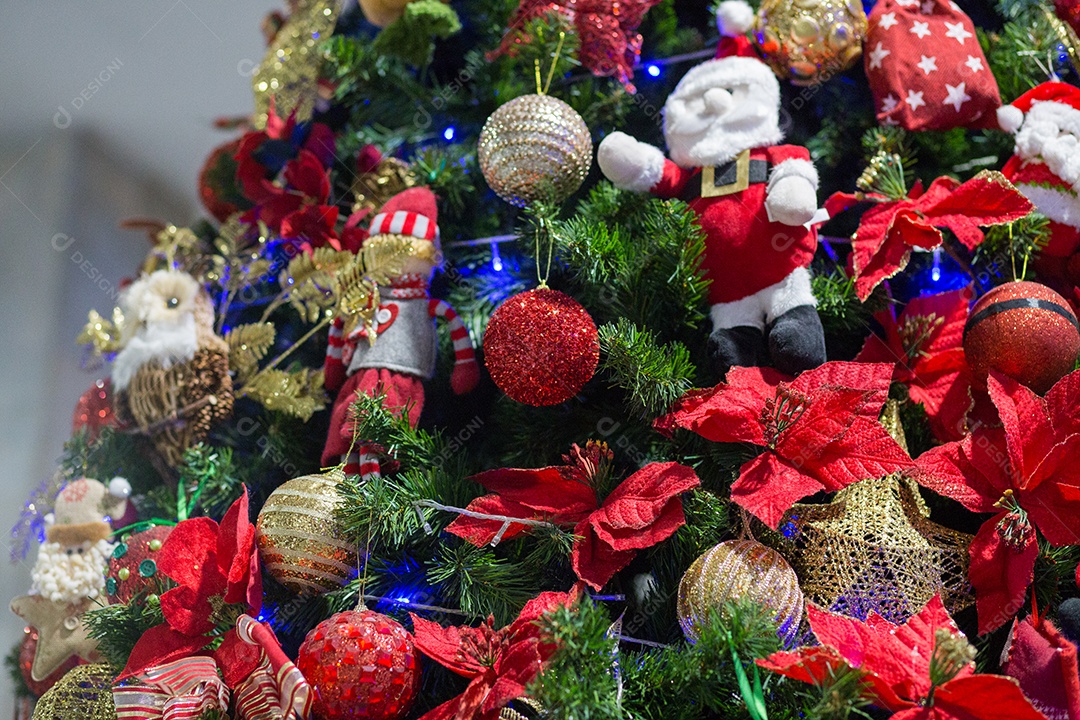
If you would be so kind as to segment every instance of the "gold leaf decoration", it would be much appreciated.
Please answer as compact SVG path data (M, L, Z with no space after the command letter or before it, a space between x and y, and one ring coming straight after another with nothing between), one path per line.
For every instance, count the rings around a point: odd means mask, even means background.
M323 371L303 368L292 372L273 369L264 369L254 376L245 387L244 394L260 403L269 410L288 414L306 421L317 411L325 408L325 395L323 389Z
M365 326L369 343L374 344L376 337L374 316L381 302L379 286L387 284L391 279L403 273L406 260L418 256L415 238L400 235L377 235L367 241L362 252L349 267L338 274L338 311L345 320L344 332L348 336L359 322Z
M76 339L77 344L89 346L92 355L95 359L99 359L105 355L119 351L124 322L124 316L121 308L117 307L113 311L112 320L106 319L95 310L91 310L88 314L88 321Z
M327 247L315 249L311 254L303 253L294 258L282 273L279 279L282 288L288 288L288 301L308 323L318 322L325 312L333 308L336 302L336 284L335 275L354 260L354 256L346 251L337 251Z
M275 329L272 323L264 322L238 326L227 333L225 339L229 346L230 368L237 373L237 381L244 382L257 371L259 361L263 359L273 345L276 334Z

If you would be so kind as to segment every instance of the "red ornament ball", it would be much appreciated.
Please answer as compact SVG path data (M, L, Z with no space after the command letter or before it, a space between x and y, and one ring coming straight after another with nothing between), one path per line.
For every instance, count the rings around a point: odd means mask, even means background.
M1043 394L1065 375L1073 370L1080 350L1080 326L1067 301L1056 292L1038 283L1022 281L1004 284L983 295L971 310L964 331L964 350L976 387L985 388L988 372L993 369L1024 384L1039 394Z
M576 395L594 375L599 360L599 342L597 327L586 310L573 298L552 289L539 288L509 298L493 313L483 339L483 346L486 366L497 387L515 401L534 406L545 406L561 403Z
M73 433L86 427L90 440L96 439L103 428L115 425L116 421L112 408L111 389L111 383L109 379L99 379L85 392L80 396L73 414Z
M1055 0L1054 3L1057 15L1063 21L1067 23L1076 33L1080 34L1080 4L1073 0Z
M320 720L350 720L363 718L371 720L396 720L408 713L416 694L420 678L420 668L412 636L398 623L384 615L367 610L339 612L310 630L300 647L297 666L314 691L313 713Z
M38 639L38 632L34 629L27 626L20 648L18 662L20 671L27 687L35 696L40 697L54 685L70 670L79 664L79 658L75 656L71 657L55 671L44 679L36 682L32 677L31 670L35 656Z
M240 192L236 179L237 163L234 158L240 146L240 139L234 139L215 148L207 158L200 172L198 183L199 196L206 210L220 222L224 222L233 214L250 206Z
M106 593L114 602L127 603L144 589L152 593L159 593L160 581L164 579L159 573L156 559L162 546L172 531L172 527L159 525L123 538L115 547L108 564L105 587Z

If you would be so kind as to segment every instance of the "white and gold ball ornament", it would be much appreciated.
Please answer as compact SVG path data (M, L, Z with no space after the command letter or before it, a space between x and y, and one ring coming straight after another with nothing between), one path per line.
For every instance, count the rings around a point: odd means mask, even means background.
M806 86L822 82L852 66L861 55L863 39L868 31L868 23L861 0L763 0L759 11L757 25L753 37L766 62L780 78L789 80L796 85Z
M726 601L747 598L775 610L779 636L787 642L793 641L798 633L804 607L804 598L795 572L779 553L754 540L732 540L716 545L694 561L684 575L679 585L677 609L680 624L687 638L692 641L697 640L700 622L710 610L720 610Z
M263 565L276 580L289 589L303 596L320 594L343 586L355 572L358 548L343 539L343 529L333 515L340 501L337 485L345 476L339 469L327 473L303 476L285 482L271 493L259 514L256 526L256 540Z
M536 200L562 202L580 187L592 165L592 142L588 128L579 114L565 102L547 95L532 94L519 97L502 105L490 116L482 129L478 144L478 157L482 173L489 186L506 202L523 208Z

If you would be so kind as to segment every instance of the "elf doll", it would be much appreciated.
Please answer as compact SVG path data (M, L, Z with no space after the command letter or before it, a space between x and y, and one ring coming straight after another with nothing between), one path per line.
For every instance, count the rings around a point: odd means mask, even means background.
M387 409L397 413L407 412L410 424L415 427L424 403L423 381L434 376L437 349L436 318L447 321L456 357L450 385L455 394L465 394L474 389L480 376L469 332L449 303L429 296L429 287L433 271L441 261L435 196L428 188L418 187L405 190L391 198L371 221L368 237L360 251L377 257L380 249L405 239L412 242L402 273L387 286L380 287L380 303L374 315L375 341L370 342L366 323L345 334L345 320L339 317L331 327L324 369L326 389L338 392L331 416L331 426L322 457L324 467L345 461L345 473L368 477L378 476L380 470L376 450L355 437L356 420L350 408L358 395L383 395Z

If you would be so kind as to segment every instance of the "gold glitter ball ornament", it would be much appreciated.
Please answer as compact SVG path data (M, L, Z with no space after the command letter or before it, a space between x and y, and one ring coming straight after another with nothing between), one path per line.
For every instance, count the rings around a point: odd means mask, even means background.
M689 640L695 641L698 636L700 622L711 609L720 610L726 601L747 598L774 610L779 627L778 632L785 642L793 642L799 630L804 608L803 595L795 572L780 553L754 540L733 540L720 543L695 560L684 574L679 586L677 605L678 618L684 633Z
M860 0L764 0L759 10L758 21L753 37L766 62L780 78L801 86L817 84L851 67L861 55L863 41L868 29L868 22Z
M41 697L34 710L32 720L71 720L76 717L82 720L115 720L116 712L112 694L113 672L107 664L90 664L76 667L64 675L56 684Z
M478 157L482 173L489 186L506 202L519 207L524 207L538 200L561 203L580 187L592 165L592 140L587 126L579 114L565 102L547 95L532 94L519 97L500 106L488 119L481 131L478 146Z
M313 474L287 481L273 491L260 511L256 526L256 539L262 563L278 582L302 596L321 594L344 585L355 574L358 548L342 539L343 529L333 515L341 500L336 486L345 477L339 469L324 474Z

